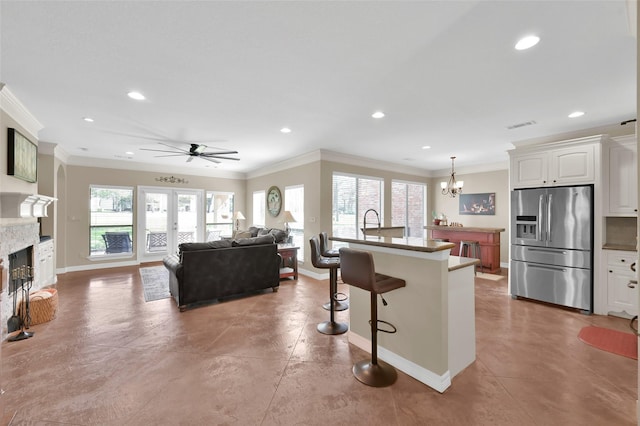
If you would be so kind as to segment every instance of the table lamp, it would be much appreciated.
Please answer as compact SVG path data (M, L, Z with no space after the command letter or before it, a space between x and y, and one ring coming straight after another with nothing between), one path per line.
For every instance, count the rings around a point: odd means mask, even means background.
M236 231L240 230L239 229L239 222L240 220L244 220L246 219L241 211L238 211L234 213L233 218L235 221L236 227Z

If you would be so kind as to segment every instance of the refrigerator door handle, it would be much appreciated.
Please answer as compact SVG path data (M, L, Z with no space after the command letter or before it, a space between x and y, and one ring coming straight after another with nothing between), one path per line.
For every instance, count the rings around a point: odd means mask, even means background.
M529 267L532 268L536 268L540 269L557 271L562 272L567 272L567 270L566 268L550 266L542 265L529 264Z
M552 240L551 228L552 220L552 199L553 195L549 193L548 197L547 206L547 218L546 216L547 224L547 241L551 242Z
M533 252L540 252L557 254L561 254L566 255L567 251L550 248L551 249L540 248L536 248L528 247L527 250Z
M536 240L540 241L544 241L544 237L542 229L544 226L544 214L543 216L544 210L544 195L540 195L539 197L538 214L538 225L536 228Z

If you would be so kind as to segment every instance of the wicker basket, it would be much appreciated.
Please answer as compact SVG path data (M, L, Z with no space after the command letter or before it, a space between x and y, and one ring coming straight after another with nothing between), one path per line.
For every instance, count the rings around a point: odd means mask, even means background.
M56 315L58 307L58 299L57 290L53 288L38 290L29 294L30 315L31 319L30 325L37 325L52 320ZM25 308L23 300L18 308L21 316Z

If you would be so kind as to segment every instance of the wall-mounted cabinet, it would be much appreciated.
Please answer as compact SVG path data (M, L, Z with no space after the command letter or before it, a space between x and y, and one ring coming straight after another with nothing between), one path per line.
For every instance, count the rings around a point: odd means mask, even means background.
M607 262L607 266L606 270L607 274L607 306L608 314L628 318L638 314L638 286L636 278L636 273L632 270L638 257L635 252L623 251L605 250L605 255Z
M520 148L510 151L510 172L511 188L537 187L593 183L597 179L596 169L596 159L599 154L599 144L602 140L603 136L575 139L570 141Z
M636 137L633 135L620 138L616 138L608 143L604 152L605 180L605 187L608 188L608 198L604 207L606 216L637 216L638 208L637 185L637 150Z

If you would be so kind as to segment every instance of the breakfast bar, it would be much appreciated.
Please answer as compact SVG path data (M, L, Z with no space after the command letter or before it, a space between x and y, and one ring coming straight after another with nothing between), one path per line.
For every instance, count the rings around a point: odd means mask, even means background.
M414 237L397 238L377 236L349 237L333 236L331 240L348 244L352 248L371 252L377 272L406 280L406 287L384 294L388 306L378 305L378 318L397 326L397 334L378 333L378 357L389 364L440 392L444 392L451 384L451 379L475 360L475 330L474 265L480 263L478 259L462 258L449 255L455 244ZM370 297L367 291L350 286L350 328L348 334L349 342L370 352Z

